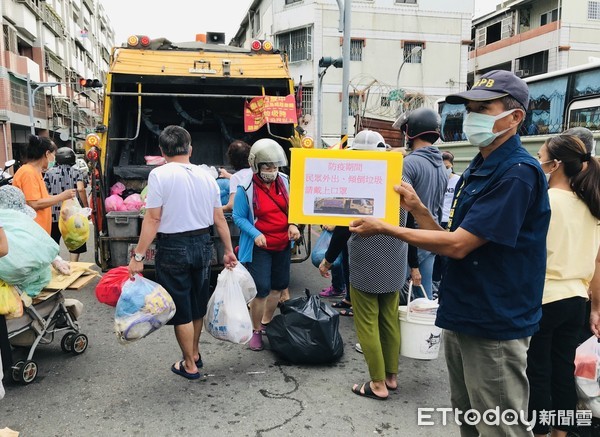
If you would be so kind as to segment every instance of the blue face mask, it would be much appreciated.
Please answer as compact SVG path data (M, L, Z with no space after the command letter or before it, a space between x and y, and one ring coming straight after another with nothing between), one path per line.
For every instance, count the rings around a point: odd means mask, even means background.
M515 111L517 109L511 109L495 116L472 112L468 113L463 123L463 130L469 141L473 146L480 147L485 147L489 145L498 137L510 130L510 128L494 133L493 128L496 121L505 117Z

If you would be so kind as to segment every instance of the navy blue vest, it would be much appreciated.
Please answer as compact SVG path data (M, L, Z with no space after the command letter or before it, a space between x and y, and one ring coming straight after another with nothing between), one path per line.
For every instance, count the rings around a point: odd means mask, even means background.
M521 146L520 137L516 135L507 140L504 144L490 154L485 160L478 154L458 182L448 227L453 231L459 228L475 201L495 187L509 169L518 164L531 166L536 169L538 176L536 195L531 201L527 210L514 247L489 241L460 260L450 259L440 289L440 305L436 324L442 328L488 339L507 340L531 336L537 329L541 314L541 304L544 284L546 261L546 238L550 217L550 210L545 177L537 161ZM510 200L503 204L498 204L496 208L511 208Z

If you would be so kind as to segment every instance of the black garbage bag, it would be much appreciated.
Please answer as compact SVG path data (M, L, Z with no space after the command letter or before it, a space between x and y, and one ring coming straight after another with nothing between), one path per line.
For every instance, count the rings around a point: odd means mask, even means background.
M281 308L281 314L275 316L267 326L266 333L272 350L276 352L289 362L299 364L321 364L328 363L338 360L343 354L343 342L339 329L339 314L329 306L320 300L319 296L311 295L307 288L306 296L289 300L284 303Z

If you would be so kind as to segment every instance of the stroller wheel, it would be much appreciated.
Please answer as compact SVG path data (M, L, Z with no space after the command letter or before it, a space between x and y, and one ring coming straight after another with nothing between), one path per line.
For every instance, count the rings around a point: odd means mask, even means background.
M21 368L20 373L20 381L24 386L34 381L37 375L38 369L37 365L34 361L30 360L25 362Z
M23 360L19 360L13 367L12 365L12 375L11 375L14 382L20 382L21 378L21 370L23 367L25 363Z
M61 342L61 349L66 353L72 352L73 348L73 339L76 333L72 332L68 332L62 337Z
M82 354L87 348L88 344L88 339L86 335L82 334L78 334L73 338L72 345L72 352L76 355Z

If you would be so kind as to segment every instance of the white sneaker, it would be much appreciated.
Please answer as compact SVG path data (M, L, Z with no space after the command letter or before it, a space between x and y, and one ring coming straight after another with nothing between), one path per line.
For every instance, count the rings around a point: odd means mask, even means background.
M361 343L356 343L355 346L355 350L360 353L362 354L363 352L362 348L360 344Z

